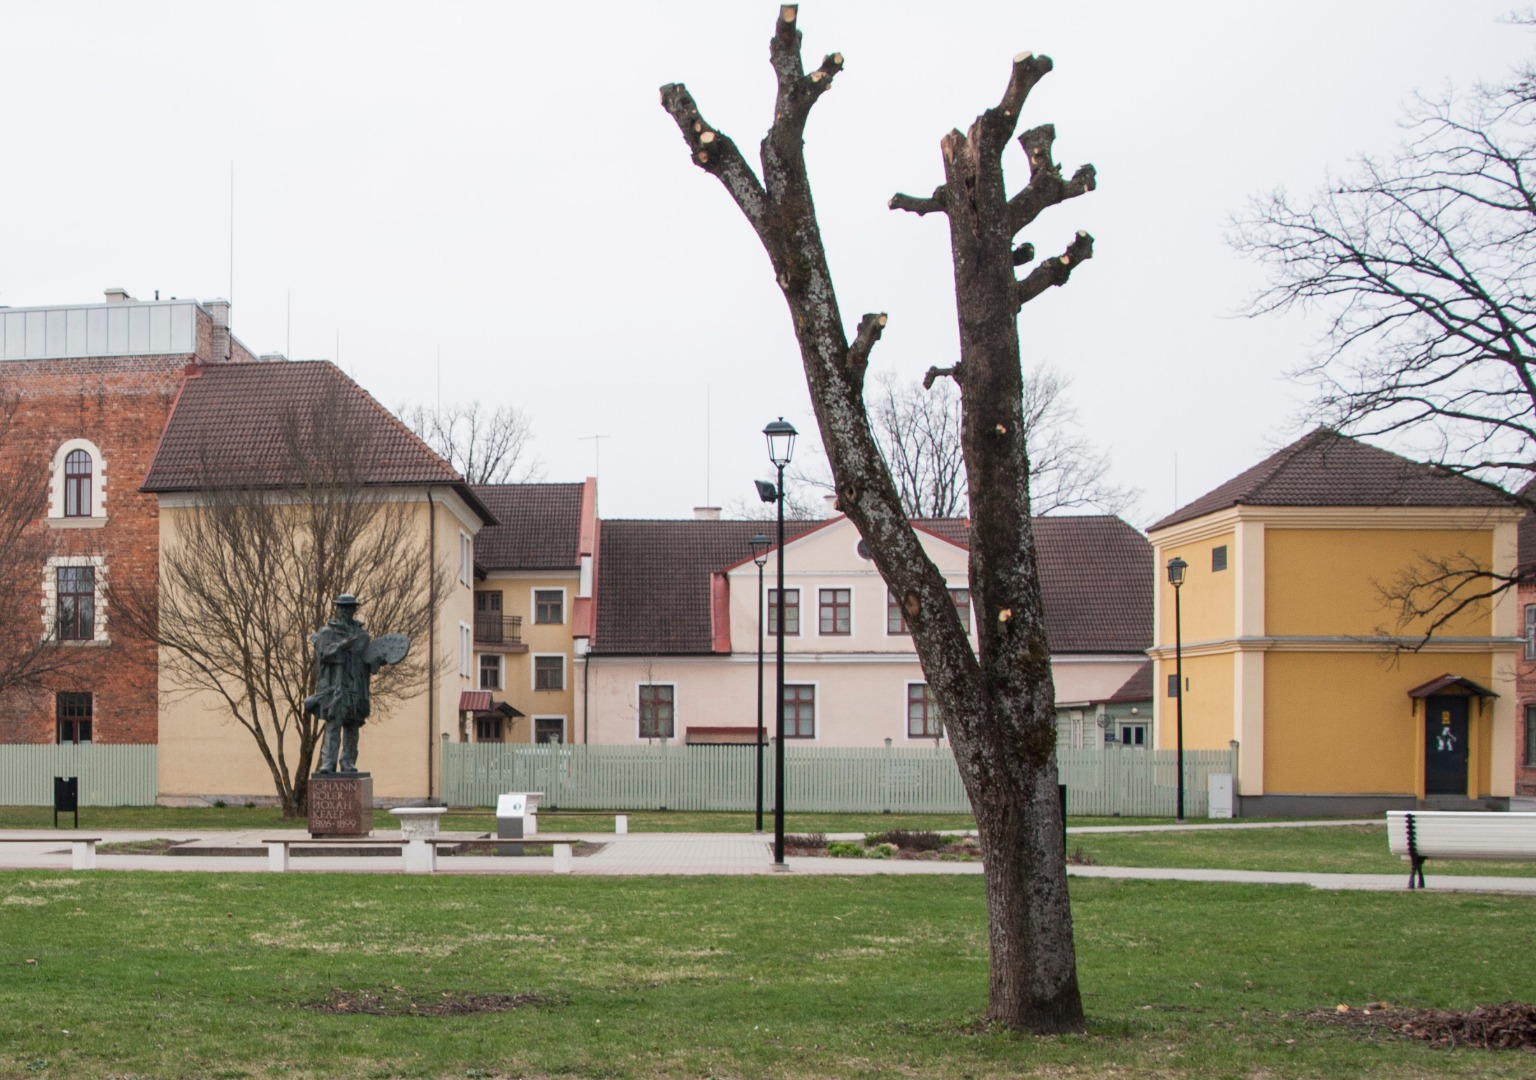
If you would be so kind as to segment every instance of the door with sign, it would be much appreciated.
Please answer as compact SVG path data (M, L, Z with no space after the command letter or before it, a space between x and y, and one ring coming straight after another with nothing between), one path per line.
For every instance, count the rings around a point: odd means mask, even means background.
M1425 790L1427 795L1468 795L1468 697L1432 696L1426 700L1425 755Z

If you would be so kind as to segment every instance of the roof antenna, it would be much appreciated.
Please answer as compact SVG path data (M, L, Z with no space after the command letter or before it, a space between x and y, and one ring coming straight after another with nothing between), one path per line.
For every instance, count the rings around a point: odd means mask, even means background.
M600 471L600 441L609 437L606 435L592 435L594 436L578 437L578 441L594 441L594 479L598 479ZM600 502L601 485L599 483L598 488L598 498ZM601 516L599 512L596 516Z

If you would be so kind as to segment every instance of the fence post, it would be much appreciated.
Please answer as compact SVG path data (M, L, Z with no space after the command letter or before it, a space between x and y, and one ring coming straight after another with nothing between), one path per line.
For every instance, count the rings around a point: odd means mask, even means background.
M883 813L892 813L892 799L891 795L892 787L891 779L894 762L893 755L893 740L887 736L884 741L885 752L882 773L881 800Z

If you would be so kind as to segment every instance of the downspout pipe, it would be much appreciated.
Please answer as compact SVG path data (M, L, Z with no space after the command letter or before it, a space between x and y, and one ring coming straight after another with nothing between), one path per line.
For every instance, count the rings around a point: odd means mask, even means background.
M431 805L434 797L436 724L436 633L438 618L436 535L436 507L430 485L426 492L429 509L429 569L428 687L427 790L427 804Z

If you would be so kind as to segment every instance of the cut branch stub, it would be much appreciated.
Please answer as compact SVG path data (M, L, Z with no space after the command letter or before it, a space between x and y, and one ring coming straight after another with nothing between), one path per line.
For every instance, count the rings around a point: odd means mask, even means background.
M938 378L947 376L952 378L958 383L961 364L957 364L947 367L931 366L925 374L922 383L924 390L930 390L933 384Z
M921 216L931 212L947 212L947 187L942 184L935 188L932 196L925 198L898 193L892 196L888 203L890 209L912 212Z
M1027 130L1018 139L1027 156L1031 173L1029 184L1009 200L1009 229L1014 234L1032 222L1043 210L1096 188L1096 173L1092 164L1081 166L1069 181L1062 180L1060 169L1051 156L1056 133L1053 124L1046 124Z
M1037 82L1052 70L1053 64L1049 57L1023 52L1014 57L1008 85L998 106L983 113L981 126L986 138L985 153L999 157L1017 124L1020 113L1029 93Z
M848 366L850 375L858 385L862 385L864 374L867 369L869 354L875 342L879 339L888 321L888 316L884 313L867 313L860 321L854 342L850 346L848 354Z
M720 179L754 228L759 227L765 215L765 193L761 184L731 139L711 126L701 115L694 100L684 84L674 83L660 87L661 102L682 133L696 165Z
M1015 286L1015 301L1019 307L1033 299L1048 288L1065 284L1075 266L1093 256L1093 239L1088 233L1080 231L1062 255L1042 262Z
M1033 261L1036 256L1036 249L1032 243L1026 242L1019 245L1013 252L1012 260L1014 266L1021 266Z

